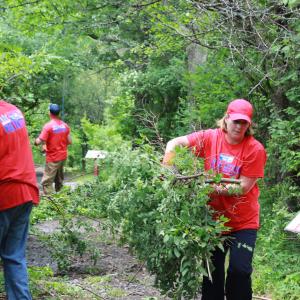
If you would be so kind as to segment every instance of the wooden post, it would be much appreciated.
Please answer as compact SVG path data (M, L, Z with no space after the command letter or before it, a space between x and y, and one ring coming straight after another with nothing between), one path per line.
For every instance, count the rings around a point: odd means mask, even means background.
M99 174L99 167L97 162L97 158L95 158L94 161L94 176L96 176L96 178Z
M104 159L107 155L108 153L106 151L100 150L88 150L85 156L85 159L94 159L94 168L93 172L94 176L98 176L99 174L98 158L99 159Z

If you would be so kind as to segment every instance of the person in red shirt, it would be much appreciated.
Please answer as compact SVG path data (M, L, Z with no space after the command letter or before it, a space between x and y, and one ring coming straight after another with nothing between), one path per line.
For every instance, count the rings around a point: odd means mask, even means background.
M49 108L50 118L50 122L46 123L43 128L41 133L35 141L35 145L43 144L43 149L46 153L46 162L45 169L41 183L42 185L44 194L50 194L53 190L53 181L55 184L55 191L59 191L63 185L63 181L64 177L63 170L64 163L67 158L68 154L67 149L72 142L70 134L70 129L68 125L60 119L59 115L60 111L59 105L55 104L50 104Z
M39 202L39 194L36 177L31 148L23 114L17 107L0 99L0 206L0 256L3 262L6 295L8 299L13 300L22 299L27 300L32 299L29 291L27 270L25 254L29 223L29 218L33 204L37 205Z
M251 276L253 255L259 223L259 189L256 181L264 176L264 168L266 161L266 153L264 147L253 136L252 122L253 108L249 102L243 99L237 99L229 103L225 116L218 122L219 128L200 131L172 139L167 144L163 161L163 165L172 165L172 160L175 155L174 151L176 146L182 146L189 147L196 156L204 158L204 166L206 171L211 170L216 174L221 174L225 178L233 178L241 180L240 186L233 184L212 184L213 191L210 196L211 200L209 203L216 213L216 217L223 215L229 219L225 225L229 228L228 232L224 232L228 237L224 245L225 252L218 249L214 251L212 259L214 270L212 274L212 282L204 275L202 290L202 300L223 300L226 293L226 300L252 300ZM225 280L225 258L228 251L230 252L226 281Z

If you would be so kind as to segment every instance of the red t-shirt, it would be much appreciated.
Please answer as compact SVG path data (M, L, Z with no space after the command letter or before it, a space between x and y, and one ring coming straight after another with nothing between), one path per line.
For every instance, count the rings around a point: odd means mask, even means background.
M39 202L39 195L31 148L27 131L24 117L21 111L15 106L4 101L0 100L0 184L0 211L17 206L30 201L36 204Z
M233 145L228 143L225 138L225 133L220 129L211 129L203 131L196 132L187 136L189 141L189 145L194 151L195 155L204 158L206 171L212 169L217 173L221 173L226 178L234 178L238 179L241 175L252 178L254 177L261 178L264 176L264 168L266 161L266 153L264 147L252 136L248 136L239 144ZM230 219L225 225L231 227L233 231L244 229L259 229L259 210L260 208L258 200L259 196L259 189L256 183L253 188L246 194L242 196L211 196L210 205L218 212L217 215L223 215Z
M68 135L70 134L70 129L68 125L57 117L51 115L51 121L45 124L39 138L40 139L46 142L46 162L55 162L67 159Z

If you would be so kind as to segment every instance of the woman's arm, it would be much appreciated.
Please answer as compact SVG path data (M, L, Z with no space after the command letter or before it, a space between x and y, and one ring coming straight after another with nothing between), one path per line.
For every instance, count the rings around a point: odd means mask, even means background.
M243 194L244 195L248 193L254 186L258 179L259 178L254 177L250 177L242 176L241 174L240 178L241 182L241 187Z
M173 139L168 142L166 147L164 156L163 161L163 165L172 165L172 162L171 162L175 155L175 153L174 151L176 146L183 146L181 147L189 146L189 141L187 137L188 136L181 136Z
M240 178L241 182L239 186L239 184L214 184L213 186L214 190L213 195L232 196L236 196L240 195L241 196L246 194L252 189L256 182L258 178L254 177L250 177L242 176Z

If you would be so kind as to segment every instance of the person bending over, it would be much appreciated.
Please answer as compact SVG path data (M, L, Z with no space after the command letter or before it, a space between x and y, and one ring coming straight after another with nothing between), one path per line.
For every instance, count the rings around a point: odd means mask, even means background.
M230 229L223 233L227 238L224 244L225 252L217 248L213 254L212 261L214 268L211 282L208 277L204 276L202 288L202 300L223 300L226 293L226 300L252 300L252 290L251 279L253 254L259 225L259 189L256 181L264 176L264 168L266 161L266 153L264 147L253 137L252 122L253 108L250 102L243 99L237 99L229 103L224 117L218 121L219 128L200 131L172 139L167 144L163 161L163 165L172 165L172 160L175 155L175 146L189 147L196 156L204 158L205 171L212 170L216 174L221 174L226 178L233 178L240 179L240 189L231 189L235 186L231 184L212 184L213 191L210 196L210 205L215 211L216 217L223 215L229 219L225 225ZM229 251L229 264L225 283L225 256ZM236 191L233 195L232 190Z

